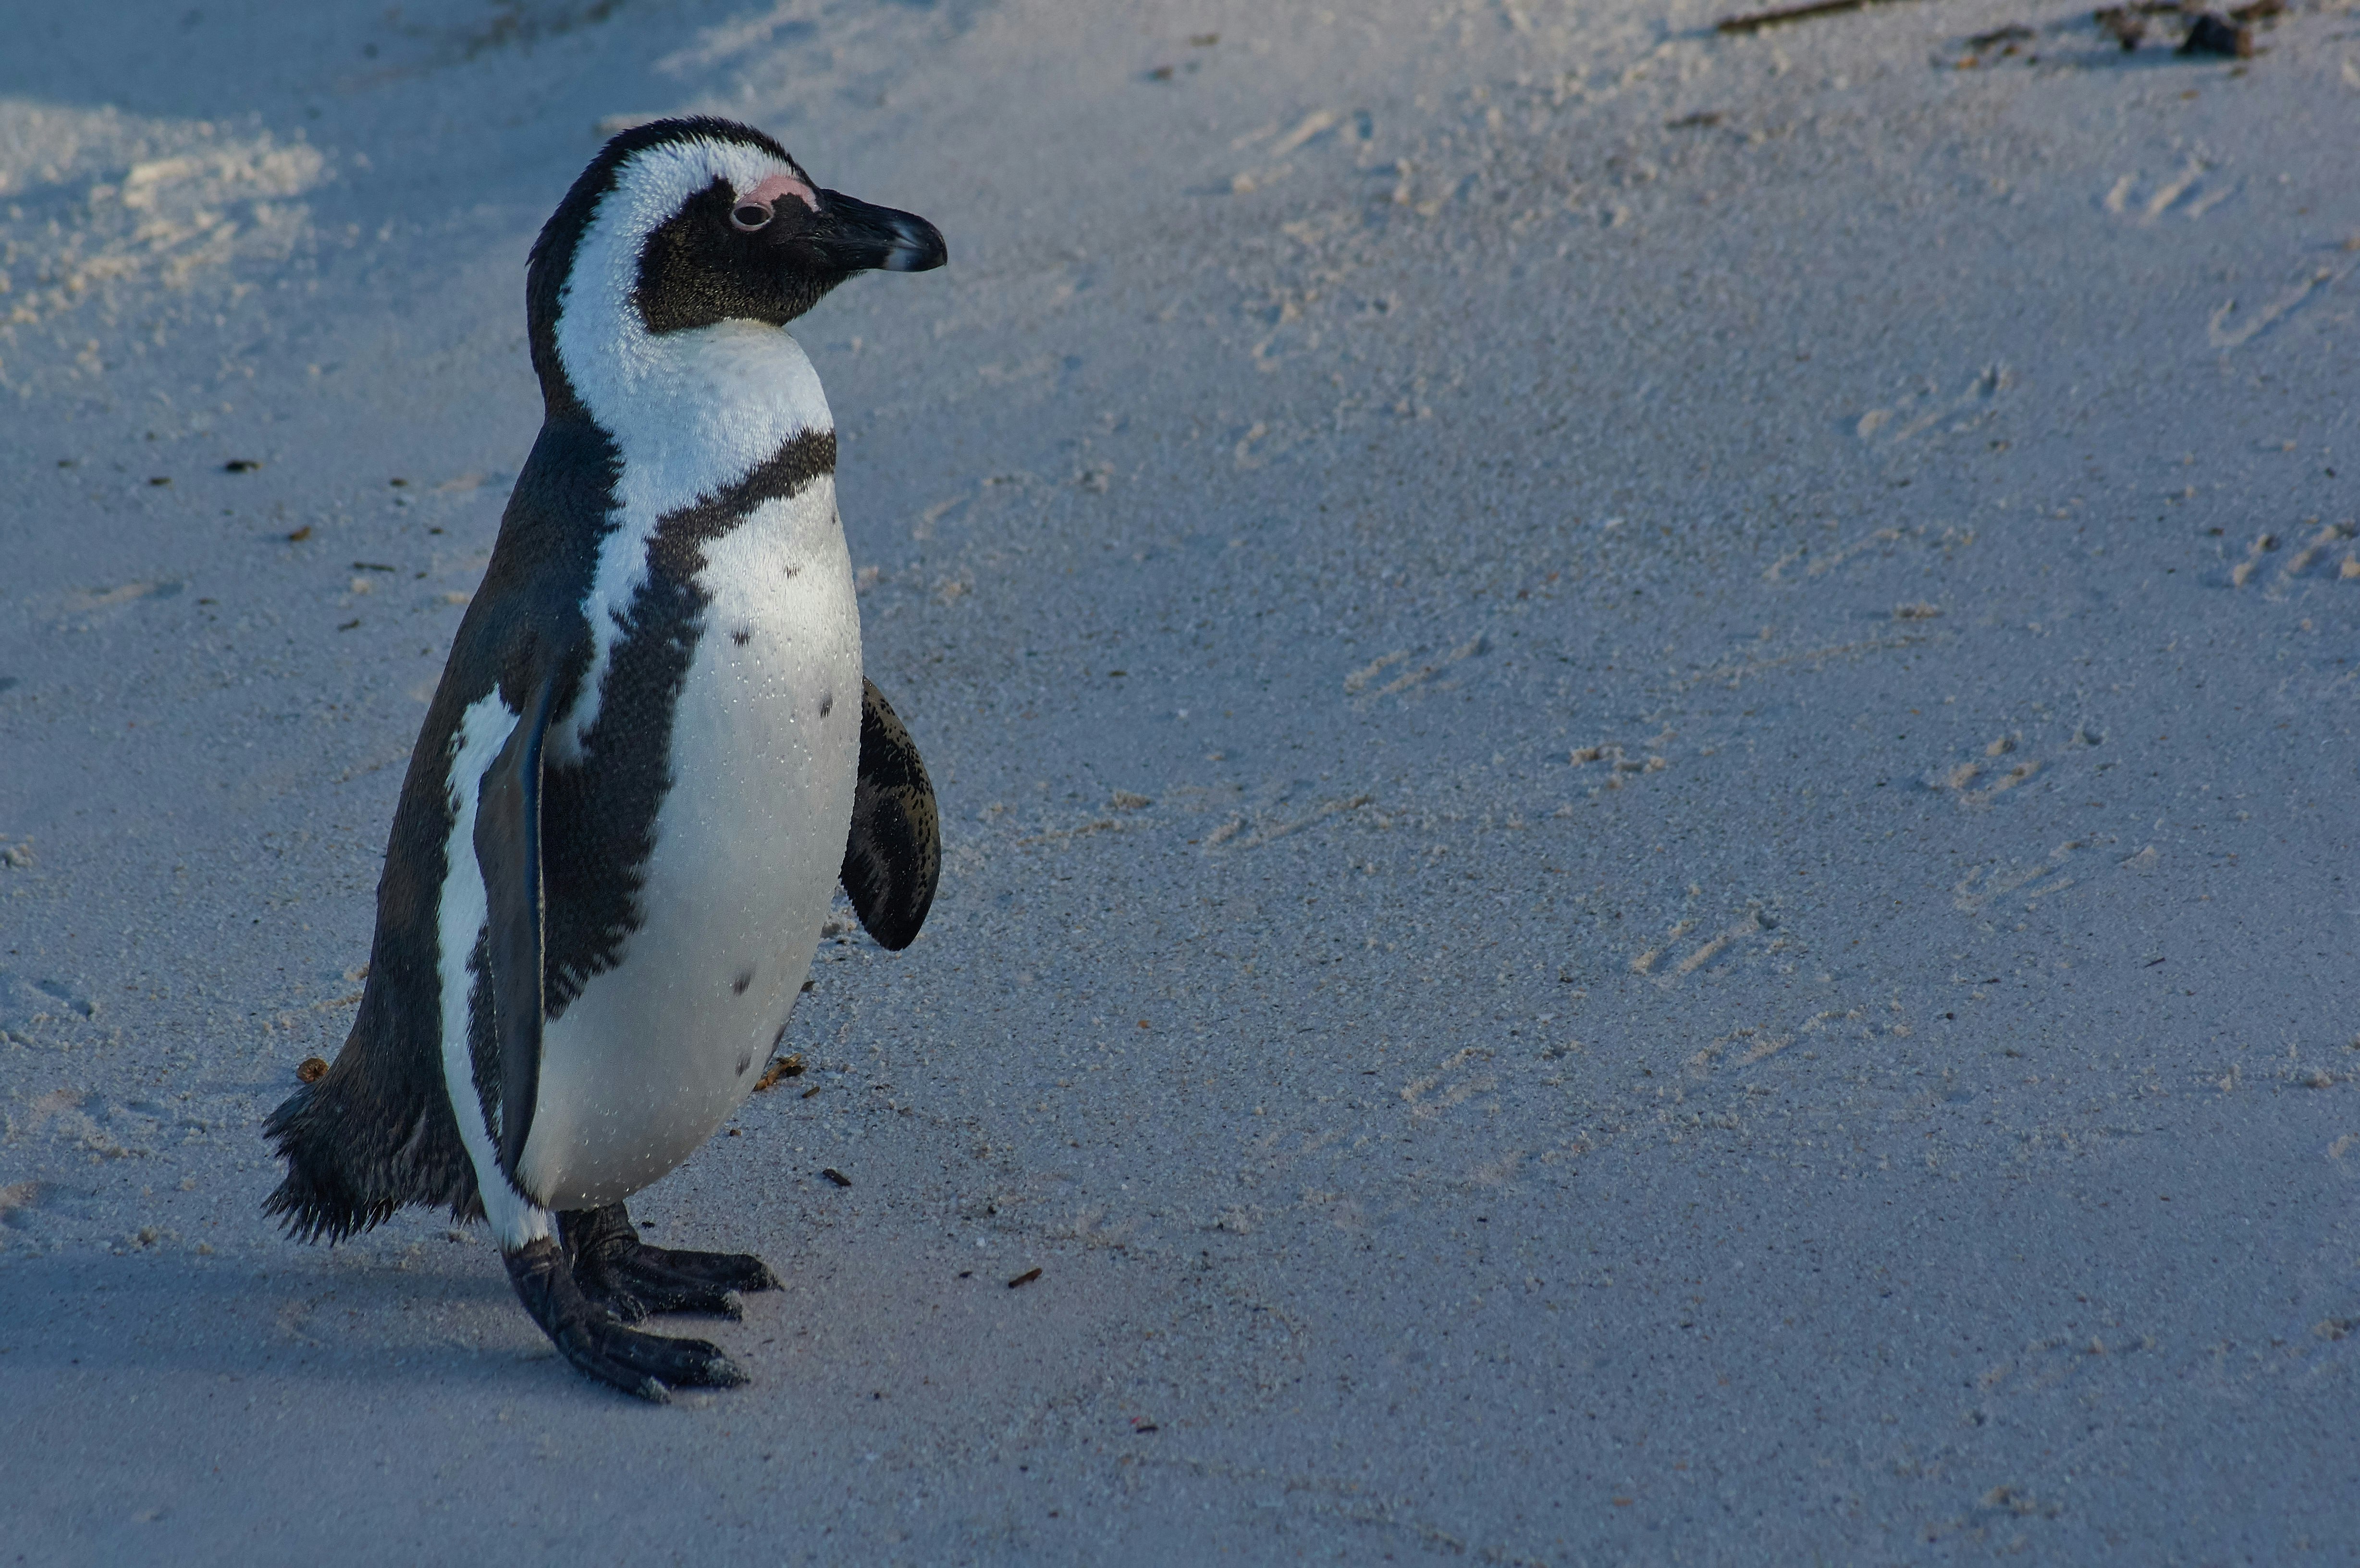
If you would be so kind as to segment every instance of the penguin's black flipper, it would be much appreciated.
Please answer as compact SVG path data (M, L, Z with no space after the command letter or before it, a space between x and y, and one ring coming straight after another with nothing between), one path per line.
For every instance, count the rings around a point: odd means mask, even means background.
M864 679L862 723L856 795L841 879L866 931L889 951L905 948L914 940L931 907L940 874L940 829L934 795L919 754L908 732L877 687Z
M487 922L486 937L497 1049L499 1108L496 1135L500 1165L512 1181L530 1132L537 1098L544 1020L544 906L541 845L542 751L555 692L563 670L563 660L541 679L508 739L481 779L473 843L486 888Z

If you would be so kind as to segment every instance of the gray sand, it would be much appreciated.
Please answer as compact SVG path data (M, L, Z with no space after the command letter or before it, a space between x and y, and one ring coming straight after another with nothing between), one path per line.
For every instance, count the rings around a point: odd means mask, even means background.
M0 1538L21 1561L2277 1561L2360 1551L2360 1091L2353 869L2360 297L2360 6L2298 0L2248 63L2122 51L2064 3L1904 4L1729 38L1701 0L1263 5L534 0L56 6L0 13ZM855 280L799 327L836 405L869 662L932 763L949 836L942 900L909 952L830 940L786 1042L812 1063L637 1203L667 1242L761 1250L789 1281L711 1333L752 1370L751 1388L647 1409L573 1376L515 1304L485 1235L418 1212L334 1250L281 1241L257 1212L274 1178L257 1124L349 1024L389 811L426 698L540 414L522 345L525 246L607 125L693 108L761 124L830 184L936 220L950 269Z

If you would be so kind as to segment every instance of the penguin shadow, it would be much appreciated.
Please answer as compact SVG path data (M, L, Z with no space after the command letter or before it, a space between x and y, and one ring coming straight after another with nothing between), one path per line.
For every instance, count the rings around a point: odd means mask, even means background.
M87 1397L87 1379L136 1388L224 1383L424 1398L573 1397L637 1409L636 1403L574 1374L523 1312L479 1227L460 1245L421 1224L416 1231L352 1247L198 1257L179 1250L23 1258L0 1269L0 1403L16 1410ZM1003 1250L977 1255L915 1245L878 1249L876 1236L837 1237L822 1233L798 1247L771 1246L785 1288L748 1298L743 1322L668 1313L643 1325L654 1333L716 1338L754 1375L755 1390L818 1400L881 1426L910 1420L947 1429L972 1425L976 1388L999 1388L1018 1404L1044 1390L1070 1396L1093 1383L1141 1296L1135 1279L1160 1271L1076 1242L1002 1236ZM743 1394L685 1396L691 1409ZM1172 1282L1162 1279L1143 1294L1162 1301Z
M0 1276L0 1384L74 1376L253 1377L442 1390L462 1383L504 1380L520 1371L513 1363L553 1359L555 1352L516 1307L512 1291L490 1248L436 1241L420 1243L398 1257L311 1252L253 1266L259 1255L198 1257L181 1251L60 1255L16 1261Z

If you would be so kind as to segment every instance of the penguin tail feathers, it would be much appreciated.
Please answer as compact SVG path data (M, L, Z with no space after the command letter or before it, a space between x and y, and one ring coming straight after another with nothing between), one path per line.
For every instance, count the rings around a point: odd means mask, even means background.
M383 1105L354 1062L355 1053L349 1045L324 1076L295 1093L271 1114L263 1129L286 1164L287 1175L264 1203L264 1214L282 1219L287 1234L296 1240L337 1242L374 1227L410 1203L447 1203L455 1220L481 1218L480 1199L449 1107L436 1095L416 1096L418 1103L397 1109Z
M266 1215L283 1218L286 1233L299 1241L340 1241L383 1222L402 1205L386 1195L373 1195L345 1169L326 1132L331 1119L311 1087L305 1087L278 1107L265 1125L265 1132L287 1167L287 1175L263 1205Z

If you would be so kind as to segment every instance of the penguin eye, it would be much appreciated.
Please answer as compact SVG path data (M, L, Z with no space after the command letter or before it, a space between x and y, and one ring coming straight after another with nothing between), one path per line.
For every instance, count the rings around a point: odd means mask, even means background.
M734 227L742 232L755 232L766 226L774 215L771 207L754 202L745 202L735 207L729 217Z

